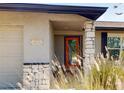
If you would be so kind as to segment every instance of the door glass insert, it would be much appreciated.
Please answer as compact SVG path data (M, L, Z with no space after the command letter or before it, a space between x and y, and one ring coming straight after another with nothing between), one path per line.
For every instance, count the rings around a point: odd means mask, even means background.
M68 41L69 49L69 60L71 64L76 64L76 57L77 53L76 44L76 40L70 40Z

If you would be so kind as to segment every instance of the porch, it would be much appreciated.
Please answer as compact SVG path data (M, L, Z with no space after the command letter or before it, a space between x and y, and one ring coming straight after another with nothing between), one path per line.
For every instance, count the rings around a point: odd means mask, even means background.
M75 66L79 66L79 65L84 67L83 69L85 73L88 73L89 69L89 67L87 67L91 64L90 61L90 57L94 57L95 51L95 31L93 21L67 21L63 20L65 21L50 21L51 26L50 27L53 34L52 33L51 39L53 43L52 59L55 55L62 66L63 64L66 67Z

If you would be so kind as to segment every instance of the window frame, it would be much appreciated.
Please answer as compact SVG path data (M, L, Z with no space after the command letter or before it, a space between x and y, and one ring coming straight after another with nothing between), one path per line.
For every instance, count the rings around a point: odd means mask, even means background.
M124 33L108 33L107 40L107 46L108 50L111 50L109 51L114 50L119 50L119 55L118 55L120 58L120 52L123 51L124 51L124 46L122 45L124 41ZM112 48L108 47L108 37L119 37L120 38L120 42L118 43L120 43L120 47L118 48Z

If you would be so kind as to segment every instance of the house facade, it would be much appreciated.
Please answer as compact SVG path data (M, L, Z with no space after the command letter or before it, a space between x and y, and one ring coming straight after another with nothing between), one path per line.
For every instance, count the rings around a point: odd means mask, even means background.
M89 65L91 65L90 57L94 57L96 55L101 52L105 54L105 46L108 46L112 54L118 55L124 47L124 41L123 37L124 23L118 22L96 22L95 20L99 17L106 11L107 7L99 7L65 6L53 5L31 4L0 4L0 87L1 89L9 87L16 86L16 82L24 82L24 80L28 78L27 76L31 73L35 76L31 78L27 87L24 83L25 89L49 89L50 83L50 64L55 56L57 57L61 64L63 64L67 67L72 66L76 66L80 65L76 63L72 60L75 58L75 54L77 54L83 58L82 65L83 63L84 71L87 74L89 71Z

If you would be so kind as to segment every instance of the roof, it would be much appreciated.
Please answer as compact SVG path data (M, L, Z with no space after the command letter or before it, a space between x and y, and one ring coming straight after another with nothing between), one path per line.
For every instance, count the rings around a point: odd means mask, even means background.
M105 21L96 21L95 24L96 30L105 30L116 31L114 30L119 31L124 31L124 22L119 22Z
M83 16L92 20L95 20L103 14L107 9L107 7L98 7L82 6L76 6L60 5L56 5L40 4L24 3L0 3L0 11L19 11L23 12L21 11L25 12L24 11L28 12L26 11L31 12L39 12L50 13L65 14L77 14Z
M120 22L108 21L96 21L95 24L95 26L100 27L124 27L124 22Z

